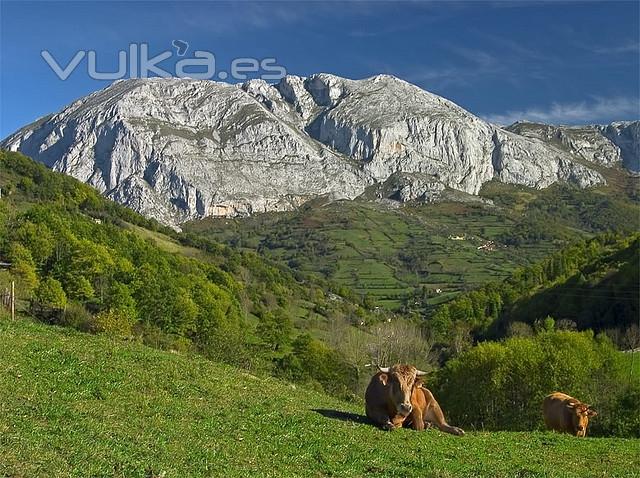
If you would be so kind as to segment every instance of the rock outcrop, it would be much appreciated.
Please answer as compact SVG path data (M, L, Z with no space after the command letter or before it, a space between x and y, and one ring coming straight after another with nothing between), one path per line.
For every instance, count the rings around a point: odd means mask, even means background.
M542 140L548 143L555 144L560 148L584 160L609 167L622 165L629 170L636 172L640 171L640 120L631 122L615 122L608 125L560 126L526 122L518 122L508 127L507 130L525 136Z

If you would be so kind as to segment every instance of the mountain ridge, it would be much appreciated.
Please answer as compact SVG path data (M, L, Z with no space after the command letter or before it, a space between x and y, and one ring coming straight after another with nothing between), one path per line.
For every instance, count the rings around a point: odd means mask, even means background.
M383 183L395 173L418 174L431 179L435 191L425 190L422 196L434 197L445 187L476 195L484 183L495 178L503 182L543 188L561 180L586 188L607 182L599 172L579 161L573 151L534 135L524 135L488 123L450 101L388 74L360 80L351 80L328 74L318 74L307 77L287 76L274 86L260 80L250 80L240 85L204 80L154 78L121 80L70 104L58 113L44 117L7 137L0 146L29 156L55 170L70 175L97 188L101 193L143 214L175 227L185 221L210 216L242 216L259 212L292 210L312 198L353 199L363 194L370 185ZM605 166L620 164L620 149L616 146L619 159L609 161Z
M556 141L569 152L586 160L612 166L621 161L627 170L637 173L640 172L640 121L616 121L606 125L595 124L587 125L554 125L525 121L518 121L504 129L526 136L548 141Z

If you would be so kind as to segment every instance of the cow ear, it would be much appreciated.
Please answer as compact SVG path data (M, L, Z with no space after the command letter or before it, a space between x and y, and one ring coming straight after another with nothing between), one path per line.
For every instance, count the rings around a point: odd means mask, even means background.
M587 413L588 416L591 417L597 416L597 412L594 410L590 408L588 408Z
M423 381L422 379L418 377L414 382L414 387L418 387L422 386L424 382Z
M386 386L388 381L388 376L386 373L382 373L379 375L379 379L382 384Z

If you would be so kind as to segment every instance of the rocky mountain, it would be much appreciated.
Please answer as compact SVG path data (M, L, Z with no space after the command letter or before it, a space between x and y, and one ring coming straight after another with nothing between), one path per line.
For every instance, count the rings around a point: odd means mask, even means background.
M203 80L154 78L121 80L25 127L4 140L0 147L24 153L54 169L92 185L105 195L144 214L175 226L186 220L208 216L234 216L266 211L291 209L316 196L351 199L400 173L404 179L393 196L400 199L435 198L445 188L476 194L484 183L494 178L504 182L543 188L557 181L570 181L584 188L605 182L601 174L582 163L584 148L570 146L547 135L501 128L486 122L445 99L392 76L382 75L362 80L351 80L327 74L318 74L307 78L287 76L274 86L257 79L238 85ZM599 163L610 166L638 154L638 122L629 125L615 124L598 130L603 141L591 143Z
M21 130L3 143L4 148L20 151L52 168L90 184L109 197L142 213L169 224L175 224L191 218L212 215L234 215L268 210L289 209L316 195L334 194L350 198L359 195L366 184L366 175L353 164L348 164L343 157L315 141L299 129L281 120L239 87L222 83L176 79L133 80L117 82L105 89L78 100L61 111Z

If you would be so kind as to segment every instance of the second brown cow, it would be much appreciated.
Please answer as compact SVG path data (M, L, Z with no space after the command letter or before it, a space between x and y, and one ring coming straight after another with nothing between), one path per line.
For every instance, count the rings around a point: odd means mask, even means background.
M596 416L597 414L591 407L568 395L560 392L555 392L545 397L543 404L543 413L545 423L548 429L572 434L578 437L586 437L589 418Z

